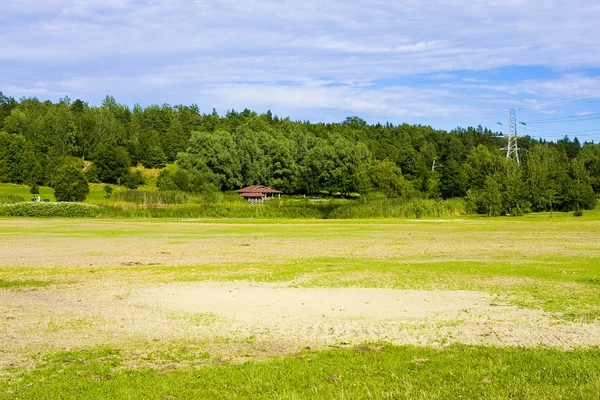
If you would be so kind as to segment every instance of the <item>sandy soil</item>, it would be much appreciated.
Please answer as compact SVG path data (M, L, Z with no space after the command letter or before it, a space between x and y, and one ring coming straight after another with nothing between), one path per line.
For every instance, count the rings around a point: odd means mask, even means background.
M132 364L138 365L136 357L159 348L187 344L220 359L267 356L293 353L305 347L322 348L384 341L393 343L439 346L456 343L514 346L552 346L563 348L600 346L600 323L586 324L558 322L547 313L505 305L499 298L486 293L470 291L433 291L378 289L295 288L290 286L241 282L218 283L214 282L183 283L133 287L106 282L91 283L24 290L0 290L0 369L9 365L31 362L39 354L99 345L119 347L129 354Z

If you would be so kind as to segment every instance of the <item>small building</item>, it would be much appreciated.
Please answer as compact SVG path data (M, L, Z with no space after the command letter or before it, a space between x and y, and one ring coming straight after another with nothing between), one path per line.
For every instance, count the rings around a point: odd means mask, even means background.
M261 203L265 200L274 199L276 194L279 199L282 192L265 186L257 185L249 186L243 188L234 191L252 203Z

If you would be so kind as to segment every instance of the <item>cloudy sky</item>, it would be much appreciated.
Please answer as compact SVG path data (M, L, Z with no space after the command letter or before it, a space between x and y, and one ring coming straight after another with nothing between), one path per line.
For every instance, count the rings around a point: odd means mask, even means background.
M124 104L198 104L202 112L250 109L309 121L341 121L347 116L358 116L370 122L418 123L444 129L481 125L497 130L506 128L507 113L501 109L516 108L521 133L551 139L567 135L585 140L600 141L600 3L596 0L505 0L501 1L421 0L322 1L244 0L0 0L0 89L5 95L56 100L67 95L98 105L108 93Z

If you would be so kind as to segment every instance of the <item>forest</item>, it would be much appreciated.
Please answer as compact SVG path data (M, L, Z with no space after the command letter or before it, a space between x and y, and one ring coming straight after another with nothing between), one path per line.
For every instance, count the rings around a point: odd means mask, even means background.
M234 190L248 185L261 184L282 190L286 195L343 196L386 198L465 199L471 212L494 215L553 210L574 211L594 208L600 191L600 144L583 142L565 137L554 143L526 136L519 138L520 164L506 158L506 152L499 149L506 145L506 138L481 126L455 129L447 131L421 125L368 124L358 117L349 117L339 123L314 123L278 117L270 112L259 114L250 110L202 113L196 105L160 105L126 107L108 95L100 106L90 106L86 101L64 98L55 103L31 98L14 99L0 92L0 182L57 187L68 180L122 185L133 189L143 184L143 177L130 167L140 165L161 170L157 183L158 190L203 193Z

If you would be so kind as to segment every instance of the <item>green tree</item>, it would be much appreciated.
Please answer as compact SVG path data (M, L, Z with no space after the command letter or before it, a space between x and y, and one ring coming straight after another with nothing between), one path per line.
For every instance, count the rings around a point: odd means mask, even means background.
M224 191L237 189L242 186L241 163L237 153L237 146L230 132L221 130L213 133L207 132L194 132L190 140L190 145L188 151L184 153L180 153L178 157L178 164L185 170L191 173L191 180L194 186L198 188L205 187L206 184L210 184Z
M26 146L26 141L22 135L14 134L7 134L0 131L0 182L22 183L25 177L22 168L23 158Z
M502 196L499 183L491 176L488 175L485 179L484 186L480 189L468 189L466 197L468 209L472 212L475 212L481 214L485 214L489 217L500 215L503 211L502 200Z
M584 160L576 159L571 161L569 171L571 179L567 187L565 196L566 204L568 210L573 210L578 212L582 209L593 209L595 206L597 201L596 196L592 187L590 184L590 178L583 161Z
M130 166L130 159L128 154L123 147L111 148L105 145L98 146L98 148L94 156L93 163L94 172L100 182L107 183L117 184L129 174Z
M21 163L21 167L23 179L24 182L29 185L41 185L45 183L44 175L44 171L41 162L41 157L35 153L31 145L28 143L25 147L22 158Z
M57 201L66 202L80 202L85 200L90 190L86 179L81 168L74 163L68 162L59 167L53 181L54 196Z
M145 167L150 168L164 168L167 162L167 158L161 147L157 145L149 148L145 152L143 156L142 155L143 160L142 162Z
M568 185L569 177L567 172L568 160L564 153L560 153L554 148L546 144L535 146L532 150L529 155L526 165L526 177L528 196L534 211L544 211L549 209L551 212L555 209L563 207L564 197L565 191Z
M377 191L385 194L389 198L401 197L409 195L415 190L409 181L405 179L400 168L394 163L390 161L384 161L378 163L371 167L369 175L372 187Z
M463 166L459 164L460 163L453 158L449 158L445 163L442 169L442 174L440 180L440 186L443 198L464 197L467 189L467 175Z

